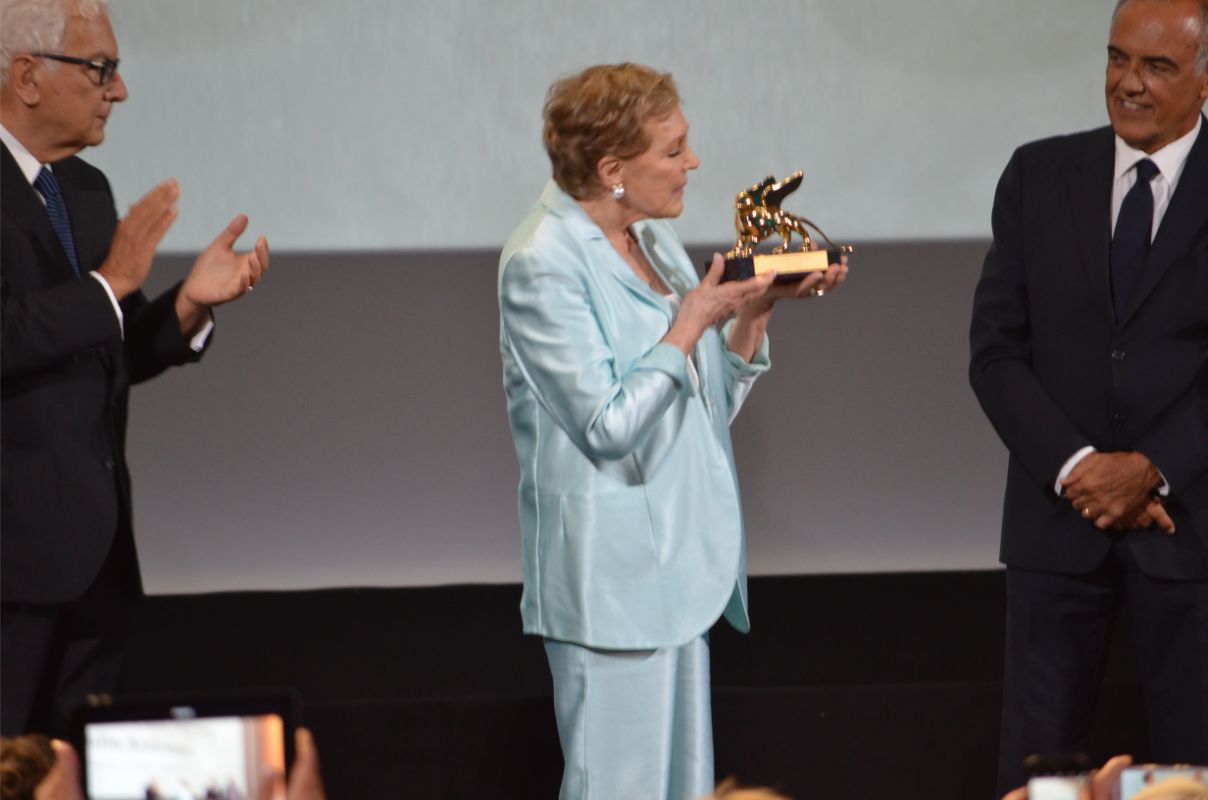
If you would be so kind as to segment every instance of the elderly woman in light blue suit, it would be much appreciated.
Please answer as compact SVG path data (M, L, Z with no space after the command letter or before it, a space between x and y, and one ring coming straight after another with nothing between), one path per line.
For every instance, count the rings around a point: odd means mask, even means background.
M773 285L771 275L722 284L720 255L701 281L667 219L680 215L688 173L700 164L687 142L687 128L672 77L635 64L594 67L553 85L546 103L544 138L554 177L505 246L499 267L500 341L509 418L520 466L519 507L523 546L524 589L521 607L525 632L543 636L553 678L555 709L565 763L562 798L692 798L712 792L713 771L707 631L722 615L740 631L748 629L743 524L728 428L758 376L769 367L766 327L776 299L819 295L843 282L846 262L791 286Z

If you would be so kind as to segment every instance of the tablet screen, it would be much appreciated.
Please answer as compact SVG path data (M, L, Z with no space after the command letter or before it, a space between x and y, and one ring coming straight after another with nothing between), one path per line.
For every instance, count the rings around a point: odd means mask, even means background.
M88 720L83 723L84 768L87 796L92 800L253 800L273 773L286 773L286 721L277 713L199 715L191 705L172 707L169 719Z

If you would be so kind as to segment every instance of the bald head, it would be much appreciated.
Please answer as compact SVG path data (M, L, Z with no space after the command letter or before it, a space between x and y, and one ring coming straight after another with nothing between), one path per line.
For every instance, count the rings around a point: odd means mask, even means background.
M1118 0L1112 18L1113 24L1123 6L1135 3L1155 3L1185 5L1198 11L1199 20L1198 33L1199 44L1196 62L1196 69L1201 73L1208 72L1208 0Z

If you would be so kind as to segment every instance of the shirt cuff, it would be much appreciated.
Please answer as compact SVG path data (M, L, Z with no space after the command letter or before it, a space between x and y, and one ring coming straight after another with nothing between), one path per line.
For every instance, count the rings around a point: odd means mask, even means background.
M201 330L190 339L190 348L195 352L201 352L205 347L209 337L214 328L214 323L212 314Z
M1158 473L1162 481L1162 485L1157 490L1158 495L1164 498L1169 497L1171 490L1171 486L1162 471L1154 464L1155 469Z
M749 362L729 349L727 345L731 329L736 321L732 319L723 326L720 334L724 356L741 378L752 378L770 369L770 345L769 338L765 332L755 353Z
M124 316L120 304L111 288L105 279L96 271L90 271L90 275L97 280L104 289L111 303L118 321L123 341L124 339Z
M688 370L688 359L683 352L673 345L665 343L659 343L649 351L640 363L640 367L659 371L665 373L675 381L678 386L690 385Z
M1059 497L1063 496L1063 490L1062 483L1079 463L1088 455L1097 451L1095 447L1087 445L1075 452L1064 464L1062 468L1059 472L1053 487L1055 492Z

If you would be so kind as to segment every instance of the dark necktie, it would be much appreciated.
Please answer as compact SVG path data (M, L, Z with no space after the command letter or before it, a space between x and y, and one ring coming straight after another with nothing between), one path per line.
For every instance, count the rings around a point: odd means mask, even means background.
M1145 159L1136 164L1136 183L1124 197L1117 220L1110 251L1110 265L1113 301L1117 317L1122 314L1129 300L1136 282L1142 271L1149 248L1154 214L1154 203L1150 181L1160 171L1152 161Z
M51 224L70 262L75 275L79 277L80 273L67 209L63 200L57 180L49 168L43 167L36 177L33 185L40 193L44 199Z

